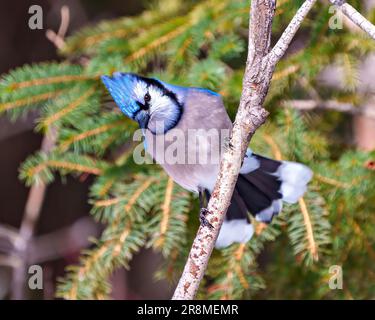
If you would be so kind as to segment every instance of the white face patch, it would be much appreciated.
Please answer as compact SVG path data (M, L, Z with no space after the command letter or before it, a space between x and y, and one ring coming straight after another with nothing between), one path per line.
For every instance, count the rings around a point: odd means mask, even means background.
M168 109L168 106L173 103L169 97L163 94L163 92L158 88L152 85L148 86L144 81L137 81L134 87L133 91L134 97L133 98L143 104L145 103L144 98L147 93L149 94L151 98L149 103L150 107L150 115L156 112L156 113L161 112L165 112L165 109Z
M180 116L181 111L179 105L169 96L164 93L163 90L156 86L141 80L135 82L133 90L133 99L140 103L145 104L145 95L149 94L150 98L148 103L149 107L148 114L149 112L150 118L148 125L148 129L155 133L163 133L167 131L171 128L175 126Z
M150 114L152 115L155 113L163 113L167 110L170 109L169 105L173 104L173 102L168 96L164 95L162 91L158 88L156 88L152 86L150 86L148 92L149 93L151 97L150 104Z
M135 100L143 103L144 101L144 97L148 90L147 85L144 81L136 81L136 82L133 89L133 99Z

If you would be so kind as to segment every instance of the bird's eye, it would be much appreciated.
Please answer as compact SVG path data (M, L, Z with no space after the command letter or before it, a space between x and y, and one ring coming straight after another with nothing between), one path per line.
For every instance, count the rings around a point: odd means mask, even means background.
M148 93L146 93L144 97L144 99L145 103L146 103L150 102L151 98L150 94Z

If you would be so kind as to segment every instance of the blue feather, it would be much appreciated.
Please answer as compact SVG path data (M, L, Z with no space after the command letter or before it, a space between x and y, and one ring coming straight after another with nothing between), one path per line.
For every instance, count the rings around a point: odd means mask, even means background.
M113 74L113 77L105 76L101 76L101 79L116 103L124 114L133 119L135 114L139 109L139 107L133 98L133 93L134 84L136 80L132 74L126 74L117 72Z
M211 90L205 88L201 88L195 87L193 88L207 93L215 96L220 96L220 94Z

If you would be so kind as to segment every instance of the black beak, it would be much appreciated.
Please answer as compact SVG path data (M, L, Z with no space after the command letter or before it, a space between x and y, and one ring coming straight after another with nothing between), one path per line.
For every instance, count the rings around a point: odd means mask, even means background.
M134 119L138 122L141 129L147 129L148 124L150 117L147 111L141 110L139 111L138 111L134 118Z

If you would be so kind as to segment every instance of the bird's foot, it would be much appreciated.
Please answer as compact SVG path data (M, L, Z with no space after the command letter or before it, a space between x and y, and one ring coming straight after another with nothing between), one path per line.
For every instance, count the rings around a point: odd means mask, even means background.
M210 213L208 209L204 208L201 208L199 216L200 221L201 225L205 227L205 226L211 228L209 229L213 229L214 228L212 224L207 220L206 216L209 212Z

